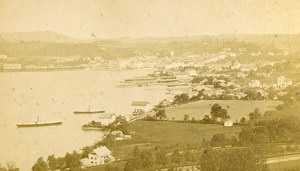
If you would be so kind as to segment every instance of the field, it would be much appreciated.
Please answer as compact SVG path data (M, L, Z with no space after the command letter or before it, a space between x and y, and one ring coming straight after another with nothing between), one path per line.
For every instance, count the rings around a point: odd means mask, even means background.
M202 139L210 140L214 134L219 133L224 133L229 139L234 135L237 137L242 128L241 126L227 127L221 126L223 125L203 124L189 123L165 121L137 121L130 124L130 129L134 132L132 140L118 142L114 145L113 150L114 155L119 158L123 159L127 157L131 154L135 146L138 146L142 149L146 149L153 148L156 146L172 146L180 144L188 145L186 144L197 145L201 145Z
M159 121L138 121L132 123L130 127L135 133L133 138L140 143L154 143L167 144L186 143L184 144L193 143L201 143L203 139L210 139L214 134L219 133L224 133L231 137L232 135L236 135L242 128L238 126L230 127L225 127L221 125L209 124L202 124L177 122Z
M282 171L286 169L296 168L300 169L300 160L296 160L292 161L288 161L286 162L274 163L269 165L269 170L272 171Z
M282 102L280 101L276 101L266 100L262 101L238 100L202 100L204 101L200 101L183 105L171 107L167 109L166 110L166 114L168 118L168 119L183 120L185 114L190 116L190 118L201 119L206 115L210 115L211 106L216 103L227 109L228 113L234 122L237 118L238 120L243 117L244 117L248 119L248 114L253 111L254 111L255 108L259 108L261 112L262 113L266 112L264 111L275 109L275 108L278 104L282 104Z
M88 168L85 170L90 171L106 171L108 166L106 163L105 165L101 165L93 167ZM112 165L114 169L116 167L120 169L118 170L123 170L126 164L126 161L117 161L119 162L114 162Z

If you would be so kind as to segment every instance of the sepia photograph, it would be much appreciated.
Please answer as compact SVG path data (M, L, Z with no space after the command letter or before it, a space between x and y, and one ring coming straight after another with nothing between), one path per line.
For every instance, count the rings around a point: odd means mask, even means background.
M300 171L300 0L89 0L0 0L0 171Z

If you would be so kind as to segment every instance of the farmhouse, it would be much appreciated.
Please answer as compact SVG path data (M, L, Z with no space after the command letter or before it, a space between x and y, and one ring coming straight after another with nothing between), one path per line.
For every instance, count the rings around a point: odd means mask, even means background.
M147 101L133 101L131 106L133 107L133 112L135 113L139 113L146 112L150 110L150 103Z
M259 80L251 80L248 85L250 88L260 88L261 86L261 84Z
M238 61L234 61L236 62L231 63L231 69L236 70L234 69L238 69L242 66L241 65Z
M284 89L288 86L292 85L292 80L287 78L283 76L281 76L277 78L277 83L275 84L273 84L273 88L276 89Z
M101 125L106 126L110 124L115 121L116 117L116 115L112 113L104 113L100 115L99 118L99 119L101 123Z
M194 77L199 75L198 74L196 70L194 69L190 69L186 70L186 71L190 77Z
M112 152L105 146L101 146L99 147L98 147L88 154L88 157L81 160L82 164L84 168L94 166L100 165L108 163L115 161L115 159L112 155Z
M229 120L228 120L224 122L224 126L229 127L233 126L233 122Z

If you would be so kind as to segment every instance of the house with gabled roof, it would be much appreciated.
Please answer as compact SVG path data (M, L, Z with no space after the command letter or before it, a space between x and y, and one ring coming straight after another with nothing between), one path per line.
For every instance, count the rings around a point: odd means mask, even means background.
M151 108L150 103L147 101L133 101L131 105L133 109L133 113L139 113L148 112Z
M88 154L87 158L82 159L81 161L84 168L94 166L106 164L115 161L115 159L112 155L112 152L105 146L100 146L95 149Z
M115 114L111 113L101 113L99 116L99 121L100 121L102 126L106 126L114 122L115 121L117 116Z

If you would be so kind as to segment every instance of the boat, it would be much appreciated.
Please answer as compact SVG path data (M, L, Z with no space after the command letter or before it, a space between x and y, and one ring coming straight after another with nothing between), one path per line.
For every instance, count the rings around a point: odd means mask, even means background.
M98 114L105 113L105 110L101 110L93 111L90 109L90 106L89 109L85 111L74 111L74 114Z
M99 130L100 131L104 129L96 127L82 126L82 130Z
M188 83L177 83L173 84L167 84L167 87L175 87L186 86L190 86L190 84Z
M17 127L36 127L47 126L62 125L62 122L61 121L51 122L39 122L39 118L35 123L28 123L16 124Z
M101 110L97 111L74 111L74 114L98 114L105 113L105 110Z

